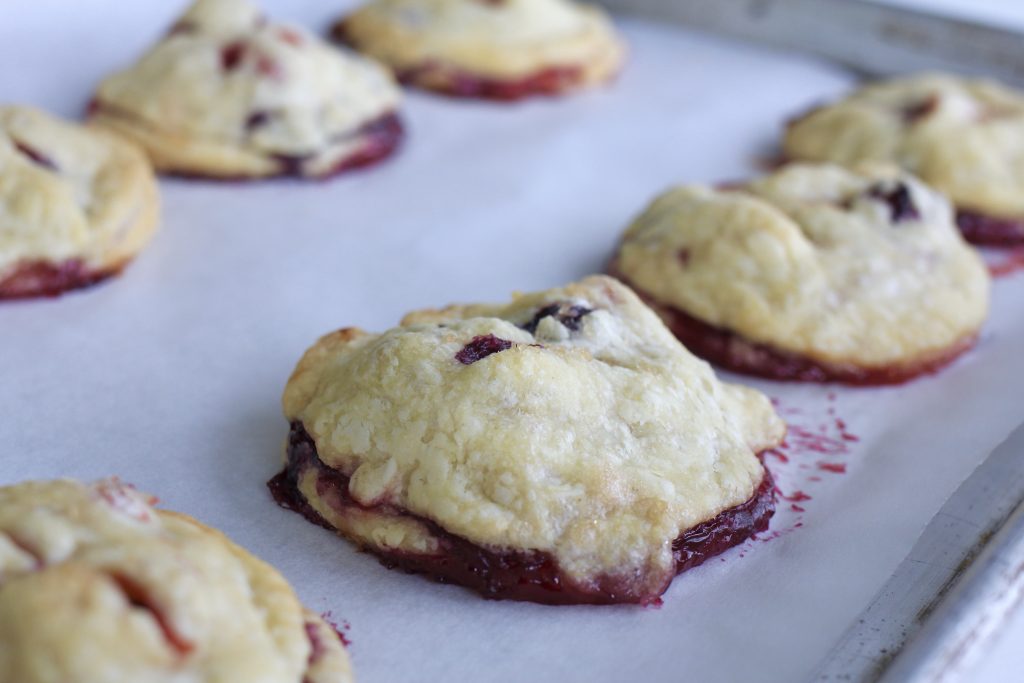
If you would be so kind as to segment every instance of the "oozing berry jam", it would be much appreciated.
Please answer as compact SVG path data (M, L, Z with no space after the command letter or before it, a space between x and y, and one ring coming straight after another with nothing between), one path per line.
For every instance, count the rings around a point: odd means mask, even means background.
M458 98L476 98L503 101L514 101L533 96L557 96L578 86L582 80L582 70L576 67L551 67L522 78L503 80L484 77L452 68L428 64L401 72L397 76L399 81L405 84L414 85L425 82L432 91Z
M399 81L405 84L420 86L441 94L461 98L477 98L501 101L514 101L533 96L556 96L582 85L584 74L582 67L570 66L550 67L520 78L502 79L483 76L452 66L428 61L419 66L403 70L396 74ZM352 40L344 21L333 25L332 36L337 41L358 50L358 44Z
M547 552L509 550L485 548L446 531L431 520L391 506L365 507L353 500L348 491L349 477L322 464L317 454L315 443L300 422L293 422L289 433L286 468L267 483L271 493L281 507L298 512L314 523L330 529L331 525L311 507L297 487L299 476L311 469L317 473L317 494L330 493L334 510L343 516L347 510L379 510L385 514L417 521L437 540L441 550L438 554L426 555L369 547L385 566L423 575L438 582L459 584L476 591L486 598L530 601L547 604L612 604L617 603L654 604L667 588L670 579L654 591L638 592L635 587L620 578L599 576L594 585L580 585L561 571L555 558ZM672 543L678 573L696 566L766 529L775 508L775 489L769 472L766 468L763 480L752 497L742 504L723 511L713 518L680 534Z
M167 614L158 605L151 594L144 585L126 574L112 573L110 577L123 593L125 598L132 607L147 612L156 623L168 645L181 656L185 656L194 649L195 645L182 635L173 627Z
M404 136L404 127L396 112L389 112L355 130L331 142L340 142L346 138L358 139L360 143L355 151L340 160L331 168L313 174L306 170L316 155L269 155L279 166L274 176L312 177L318 179L326 179L350 170L369 166L391 155L398 147ZM162 174L188 178L199 178L222 181L235 181L260 179L268 176L239 174L208 174L192 169L163 169ZM87 116L103 115L128 121L143 127L148 126L129 113L94 99L87 105ZM271 121L273 114L266 111L253 111L247 118L244 124L245 131L251 134Z
M0 280L0 300L40 297L55 297L67 291L92 286L118 273L121 268L117 267L104 270L93 270L78 260L70 260L59 264L37 261L23 263L16 267L13 272Z
M337 163L332 169L317 174L316 178L325 179L348 170L369 166L393 153L398 146L404 134L404 128L398 116L392 112L366 124L351 136L363 139L359 149ZM281 170L279 175L290 176L309 176L305 169L312 157L278 155L274 157L280 162Z
M1000 218L969 210L962 209L957 211L956 220L959 228L967 241L974 244L992 246L1012 246L1024 244L1024 217L1018 219Z
M873 386L901 384L919 376L936 372L973 347L977 340L977 335L969 335L941 352L911 363L878 367L865 367L852 364L835 364L823 362L748 340L731 331L710 325L672 306L660 303L631 284L613 265L608 272L632 288L662 319L670 330L690 352L724 369L775 380L825 383L838 382L858 386Z

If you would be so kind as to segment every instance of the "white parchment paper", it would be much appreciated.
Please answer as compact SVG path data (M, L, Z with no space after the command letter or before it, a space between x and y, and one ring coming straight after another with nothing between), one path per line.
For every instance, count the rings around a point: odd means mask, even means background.
M458 301L504 300L510 292L555 286L601 269L621 230L654 194L674 182L747 177L770 149L786 116L846 89L852 77L820 62L630 20L620 23L633 49L629 66L615 87L568 99L503 106L410 94L407 103L408 142L397 158L373 170L324 183L274 182L239 185L165 180L163 232L122 278L96 289L57 300L0 305L0 482L67 475L87 479L116 474L160 496L165 506L194 514L280 568L311 607L350 624L351 651L360 681L795 681L806 675L890 574L926 523L956 486L1024 417L1024 274L996 283L992 318L977 349L940 376L898 388L871 390L755 383L775 398L795 425L839 439L849 452L791 448L788 462L769 460L789 501L781 501L772 538L751 543L678 578L659 609L568 607L486 602L466 591L383 569L372 557L271 503L263 483L278 469L286 427L278 403L283 384L300 354L319 334L347 324L378 330L394 325L406 310ZM0 93L5 101L30 102L69 116L79 114L98 78L135 57L179 12L179 2L4 2L0 34ZM265 2L271 13L321 29L345 2ZM859 440L843 442L836 418Z

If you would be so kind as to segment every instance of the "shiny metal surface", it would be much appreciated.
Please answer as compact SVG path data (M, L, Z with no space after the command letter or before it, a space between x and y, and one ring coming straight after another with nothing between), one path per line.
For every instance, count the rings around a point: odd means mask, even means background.
M861 0L601 0L602 4L617 12L673 21L693 27L739 38L812 53L834 60L869 75L887 75L923 70L938 70L985 75L1024 87L1024 34L989 25Z
M811 680L892 683L954 681L977 653L977 645L984 643L1014 610L1024 594L1024 426L1020 427L965 481L938 512L895 573L824 660Z

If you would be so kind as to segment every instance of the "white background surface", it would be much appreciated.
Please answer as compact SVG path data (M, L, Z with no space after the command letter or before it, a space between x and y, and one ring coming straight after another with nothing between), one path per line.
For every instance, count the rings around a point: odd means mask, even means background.
M119 281L55 301L0 306L0 430L2 482L65 475L88 479L115 473L216 527L281 569L312 608L350 622L354 663L361 682L458 680L531 681L797 681L807 674L894 569L930 517L961 481L1024 417L1019 388L1024 380L1024 276L996 283L993 318L978 349L941 376L894 389L856 390L759 384L809 427L827 420L831 406L861 439L845 457L849 473L808 480L818 459L805 453L774 467L783 490L810 492L800 528L766 543L758 541L677 579L661 608L558 608L483 601L468 592L382 569L373 558L271 503L262 483L277 470L286 426L277 403L285 380L302 351L322 332L348 324L383 330L409 309L461 301L504 299L511 290L550 287L601 269L623 227L651 196L673 182L738 178L756 172L756 160L770 150L785 117L847 88L851 78L826 64L629 20L622 26L633 48L630 65L614 88L565 100L506 106L408 96L409 141L396 159L374 170L323 183L274 182L241 184L165 181L163 231ZM170 23L180 4L43 0L6 5L0 29L0 91L4 100L30 102L72 117L81 112L97 79L131 60ZM264 2L270 12L321 30L344 3ZM798 517L783 508L772 528L789 530Z

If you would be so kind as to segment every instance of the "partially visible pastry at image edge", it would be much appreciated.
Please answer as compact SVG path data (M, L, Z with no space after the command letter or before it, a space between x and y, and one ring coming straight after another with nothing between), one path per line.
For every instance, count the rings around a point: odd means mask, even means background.
M150 164L138 148L108 133L67 122L36 109L20 106L0 106L0 300L59 295L65 291L90 286L119 273L150 240L160 220L158 191Z
M973 243L999 246L1024 244L1024 94L991 81L932 74L922 74L868 84L839 102L814 109L789 123L784 142L784 156L791 160L824 161L849 165L866 161L883 161L897 164L948 196L957 210L956 220L965 237Z
M112 478L89 486L72 480L35 481L0 487L0 680L21 683L119 683L142 681L153 683L352 683L348 656L337 633L324 620L304 608L280 574L214 530L185 515L152 508L153 499Z
M988 312L990 281L984 263L957 231L948 200L918 180L892 167L864 166L851 170L829 165L793 165L746 184L678 187L659 196L626 231L610 270L632 286L656 310L689 350L727 369L775 379L860 384L894 384L939 369L973 346Z
M272 23L248 0L197 0L155 46L133 66L101 82L90 106L90 119L142 145L160 172L190 176L239 179L279 176L324 177L379 161L394 152L404 132L397 114L401 94L387 70L366 58L339 50L297 27Z
M468 587L487 597L550 603L652 603L666 590L674 576L766 529L774 509L774 486L758 455L780 443L786 429L767 398L755 390L720 382L708 364L690 355L634 293L611 277L594 276L562 288L516 296L510 304L457 306L408 314L399 326L378 335L349 327L324 336L305 353L287 384L282 403L291 426L284 471L269 483L278 501L378 555L385 565Z
M607 15L599 8L566 0L372 0L334 25L333 37L388 64L402 82L451 95L513 101L530 95L557 95L606 82L616 75L624 62L625 48Z

